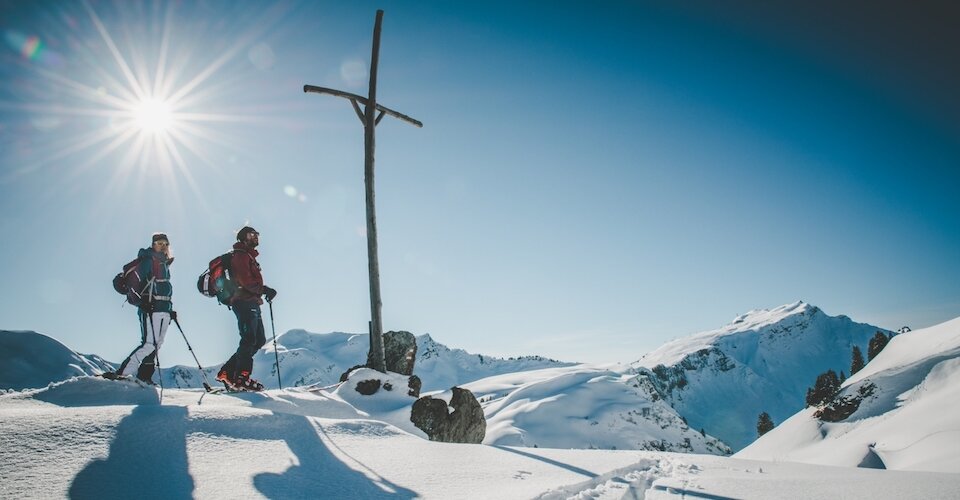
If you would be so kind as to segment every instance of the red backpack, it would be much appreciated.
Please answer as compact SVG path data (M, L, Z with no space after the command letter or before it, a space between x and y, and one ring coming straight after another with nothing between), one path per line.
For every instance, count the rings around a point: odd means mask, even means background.
M112 283L115 290L118 293L127 297L127 302L133 305L140 305L144 284L137 269L142 259L137 258L123 266L121 272L114 276Z
M233 278L233 274L231 270L231 265L233 250L217 257L210 261L207 269L199 276L197 284L198 291L203 295L207 297L216 297L219 303L229 305L229 301L237 288Z

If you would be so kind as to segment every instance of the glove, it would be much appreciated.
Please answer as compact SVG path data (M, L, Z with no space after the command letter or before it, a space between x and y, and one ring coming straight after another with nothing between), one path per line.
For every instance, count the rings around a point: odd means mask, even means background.
M139 306L140 310L145 314L151 314L153 311L153 306L152 302L148 301L144 302L142 302Z
M177 313L175 310L171 310L169 314L170 314L170 317L171 321L176 321L177 319Z
M263 286L263 292L268 302L272 302L272 300L276 297L277 293L278 292L274 289L266 286Z

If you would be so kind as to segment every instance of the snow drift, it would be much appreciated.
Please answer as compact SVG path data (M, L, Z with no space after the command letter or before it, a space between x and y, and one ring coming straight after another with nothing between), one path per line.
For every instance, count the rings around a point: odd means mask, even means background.
M867 365L843 384L840 392L828 406L843 407L845 411L836 418L817 417L818 408L807 408L797 413L735 456L745 458L907 470L960 472L960 340L960 318L936 326L898 335Z

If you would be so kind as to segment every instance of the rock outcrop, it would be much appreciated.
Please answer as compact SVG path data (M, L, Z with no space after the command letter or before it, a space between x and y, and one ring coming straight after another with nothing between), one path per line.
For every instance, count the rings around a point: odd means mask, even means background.
M473 394L468 390L453 386L451 399L449 406L453 411L449 411L446 401L427 396L419 399L414 403L411 414L411 421L420 429L426 433L431 441L458 443L481 443L486 434L486 423L482 408Z
M406 331L388 331L383 336L384 350L386 367L388 371L408 376L413 374L417 351L417 344L415 336L411 333Z

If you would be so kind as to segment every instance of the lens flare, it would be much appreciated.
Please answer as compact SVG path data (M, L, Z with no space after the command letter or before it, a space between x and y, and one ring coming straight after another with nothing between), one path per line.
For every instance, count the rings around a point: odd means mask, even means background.
M25 58L31 59L35 59L39 54L41 50L42 45L38 37L34 36L30 36L26 41L22 49L22 53Z

